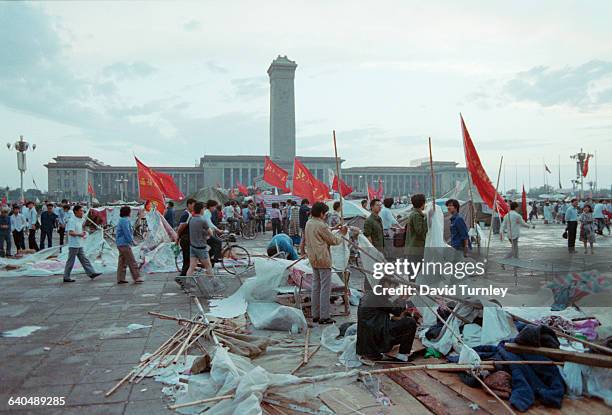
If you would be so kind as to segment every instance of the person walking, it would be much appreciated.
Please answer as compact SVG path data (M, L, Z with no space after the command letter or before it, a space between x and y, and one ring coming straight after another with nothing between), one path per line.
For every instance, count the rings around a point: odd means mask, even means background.
M316 202L312 207L309 218L305 226L304 240L304 244L309 261L313 269L313 275L311 299L311 310L314 323L325 324L331 324L335 322L330 316L331 270L332 264L330 246L340 244L343 240L338 236L333 234L324 219L325 215L329 208L325 203L320 202ZM344 226L340 228L341 235L346 235L348 227Z
M292 240L294 245L300 245L301 240L301 236L299 222L300 212L300 208L295 200L288 200L291 206L289 210L289 221L288 234Z
M502 228L502 238L504 233L506 234L511 244L511 251L507 254L505 258L518 258L518 240L520 236L520 228L523 227L527 228L531 227L523 220L522 214L518 211L519 207L519 203L512 201L514 202L510 202L510 212L504 217L501 228Z
M28 232L28 248L32 250L39 251L38 243L37 245L36 241L36 231L39 226L38 219L38 214L34 205L34 202L28 201L26 204L24 218L26 220Z
M593 216L593 210L590 204L585 204L582 210L580 217L580 241L583 242L584 248L584 253L587 254L587 244L590 246L591 254L594 254L593 247L595 240L596 227Z
M445 204L451 216L450 219L450 226L451 238L450 245L457 251L462 251L464 257L467 257L468 252L471 248L471 243L467 226L464 219L459 213L460 206L458 201L455 199L448 199Z
M567 209L565 215L566 227L566 232L563 234L567 236L568 250L570 254L575 253L575 243L577 231L578 211L577 212L578 204L578 199L571 199L571 205Z
M196 202L194 206L192 216L189 222L190 254L190 263L186 276L193 275L199 263L206 269L207 276L213 278L212 264L210 260L209 247L207 241L210 236L212 236L212 231L209 226L209 222L203 217L204 204L201 202Z
M13 211L10 217L11 231L16 251L16 255L22 254L25 249L25 238L24 234L26 230L27 225L26 221L21 212L19 206L15 205L13 207Z
M604 200L600 200L593 206L593 218L594 220L596 233L603 236L603 229L605 225L604 204Z
M273 236L277 235L277 234L281 233L282 229L282 216L278 202L273 202L270 212L270 216L272 228Z
M57 221L58 217L54 212L54 205L50 203L45 206L47 210L41 213L40 220L40 228L41 232L40 243L40 249L45 249L45 240L47 240L49 248L53 246L52 240L53 238L53 231L57 225Z
M376 249L384 255L384 230L382 220L379 215L382 207L382 202L378 199L372 199L370 202L370 209L371 213L365 221L363 234L364 234Z
M427 219L423 211L425 207L426 199L424 194L415 194L411 197L411 201L413 208L408 217L406 228L406 240L405 244L408 257L413 263L420 262L424 255L425 240L428 230Z
M197 200L190 198L186 202L186 207L181 215L179 220L179 224L177 232L178 236L178 242L182 252L182 266L181 271L179 275L185 277L189 267L190 261L190 253L189 249L190 245L189 240L188 224L191 216L191 212L193 211L193 207Z
M164 214L164 217L166 221L167 221L171 228L175 229L175 215L174 202L170 201L167 204L166 210Z
M8 214L10 209L6 206L2 206L0 210L0 257L11 257L11 219Z
M119 254L117 269L117 284L127 284L126 275L126 268L129 268L134 283L139 284L145 282L142 278L131 247L134 243L133 234L133 229L129 219L131 212L131 208L128 206L122 206L120 210L120 218L116 227L116 244Z
M86 273L92 280L101 274L96 272L83 250L83 240L87 237L87 233L83 228L84 216L83 208L79 205L74 205L73 212L68 222L66 229L68 233L68 245L69 249L68 258L66 262L63 277L63 281L66 283L75 282L75 280L71 278L71 274L76 258L78 258Z

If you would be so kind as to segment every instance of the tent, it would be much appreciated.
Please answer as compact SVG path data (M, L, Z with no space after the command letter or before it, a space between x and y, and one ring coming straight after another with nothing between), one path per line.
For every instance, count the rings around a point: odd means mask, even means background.
M215 200L221 204L223 204L230 200L228 196L220 190L216 188L212 187L204 187L189 195L181 201L175 201L175 207L177 211L182 210L186 208L186 203L187 199L192 198L196 200L196 201L205 202L208 200Z

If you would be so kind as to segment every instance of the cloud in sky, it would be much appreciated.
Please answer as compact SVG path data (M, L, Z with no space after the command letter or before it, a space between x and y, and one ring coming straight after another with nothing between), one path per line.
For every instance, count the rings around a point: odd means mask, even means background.
M411 6L404 3L366 7L358 2L347 5L314 1L306 5L293 3L252 5L242 2L243 14L222 3L95 3L3 3L0 11L0 103L1 135L10 141L22 134L39 145L29 167L38 184L46 183L46 170L41 165L57 154L89 154L109 164L131 164L131 150L146 151L149 164L191 165L202 154L265 154L268 150L269 82L265 72L274 56L286 54L298 63L295 82L298 149L301 155L331 155L330 130L337 129L341 154L349 165L401 165L426 154L426 136L433 136L436 158L463 161L457 113L463 112L488 170L495 169L502 151L506 160L524 160L526 151L535 158L559 152L565 157L582 145L603 151L609 144L609 130L587 130L589 126L608 125L612 114L612 31L606 18L612 7L604 0L588 8L543 1L528 12L520 4L501 7L488 3ZM0 163L15 165L14 154L0 151ZM19 177L2 173L0 184L16 185ZM279 12L300 17L287 22L276 19ZM313 31L312 21L319 22L319 30ZM555 7L555 17L550 17L550 7ZM611 167L606 178L612 182Z

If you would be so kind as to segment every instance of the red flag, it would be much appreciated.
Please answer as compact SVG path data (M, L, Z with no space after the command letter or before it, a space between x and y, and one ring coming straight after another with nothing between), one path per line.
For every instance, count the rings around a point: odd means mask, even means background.
M589 160L591 156L589 155L588 155L585 161L582 171L582 176L585 177L587 176L589 167Z
M527 209L527 196L525 191L524 184L522 190L522 195L521 206L523 219L526 221L528 220Z
M95 197L95 192L92 185L90 181L88 183L87 193L90 195Z
M289 173L283 169L275 163L266 155L264 165L264 171L263 180L270 185L281 189L285 192L288 192L289 190L286 185L287 178Z
M378 199L378 195L376 190L374 190L374 188L369 185L367 186L368 190L368 198L369 200Z
M315 189L315 184L318 180L313 175L297 158L294 159L293 178L293 194L307 199L314 204L315 198L313 193Z
M313 192L313 196L315 201L321 201L329 199L329 195L330 191L329 186L323 182L319 180L315 179L316 181L314 184Z
M502 197L497 193L495 188L488 177L482 165L479 157L462 117L461 115L461 124L463 136L464 149L467 162L467 168L472 179L473 184L477 189L483 200L492 209L495 198L497 200L496 205L496 209L499 213L501 217L505 216L509 211L509 207Z
M341 194L342 198L348 195L353 192L353 188L347 184L341 179L339 180L337 176L335 174L334 176L332 185L332 189L337 192ZM340 191L338 188L338 181L340 181Z
M377 198L382 200L384 197L384 192L382 180L379 176L378 181L378 189L376 193Z
M239 182L237 182L237 185L238 191L246 196L248 196L248 190L247 186L244 185Z
M156 209L162 214L165 212L164 195L155 176L155 172L145 165L138 159L135 157L137 168L137 172L139 188L139 197L141 200L150 201L151 204L156 206Z
M1 204L2 206L6 206L7 204L7 198L8 197L4 196L2 198Z
M182 193L174 180L171 175L150 169L157 181L159 187L164 195L168 198L175 200L180 200L184 199L184 195Z

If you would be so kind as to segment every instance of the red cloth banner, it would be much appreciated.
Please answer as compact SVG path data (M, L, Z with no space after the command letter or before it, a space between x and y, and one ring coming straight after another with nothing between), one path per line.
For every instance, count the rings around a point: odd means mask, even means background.
M521 207L523 219L526 221L528 220L527 209L527 197L525 189L523 184L522 192Z
M376 190L372 187L369 185L367 186L368 190L368 198L370 201L374 199L378 199L378 195Z
M376 193L377 198L381 200L384 198L384 191L382 179L379 176L378 181L378 189Z
M318 180L314 176L297 158L294 159L293 178L293 194L307 199L313 204L315 200L314 194L315 184Z
M346 197L348 195L353 192L353 188L347 184L341 179L339 179L335 174L334 176L332 185L332 189L337 192L340 193L342 197ZM340 187L338 187L338 180L340 183Z
M589 168L589 162L590 156L587 156L587 157L584 164L582 171L582 176L585 177L587 176Z
M244 185L239 182L237 182L237 188L239 192L246 196L248 195L248 190L247 186Z
M279 188L285 192L288 192L289 190L286 185L286 183L288 176L288 172L283 169L275 163L266 155L264 165L264 171L263 180L272 186Z
M478 154L461 115L461 124L463 136L464 149L467 162L467 168L472 179L472 182L477 189L483 200L490 208L493 208L494 200L497 200L496 209L499 213L501 217L505 216L509 211L509 207L502 197L497 193L495 188L490 180L483 167Z
M135 157L137 168L139 194L139 198L148 202L145 206L145 209L149 205L154 205L159 212L163 214L165 210L164 197L163 191L161 190L154 171L142 163L139 159Z
M167 198L175 200L181 200L185 198L171 175L150 169L157 181L160 188L162 192Z
M315 201L323 201L329 199L330 188L323 182L315 178L316 182L314 184L313 193L313 197Z
M92 196L95 196L95 192L92 185L90 181L88 183L87 193Z

